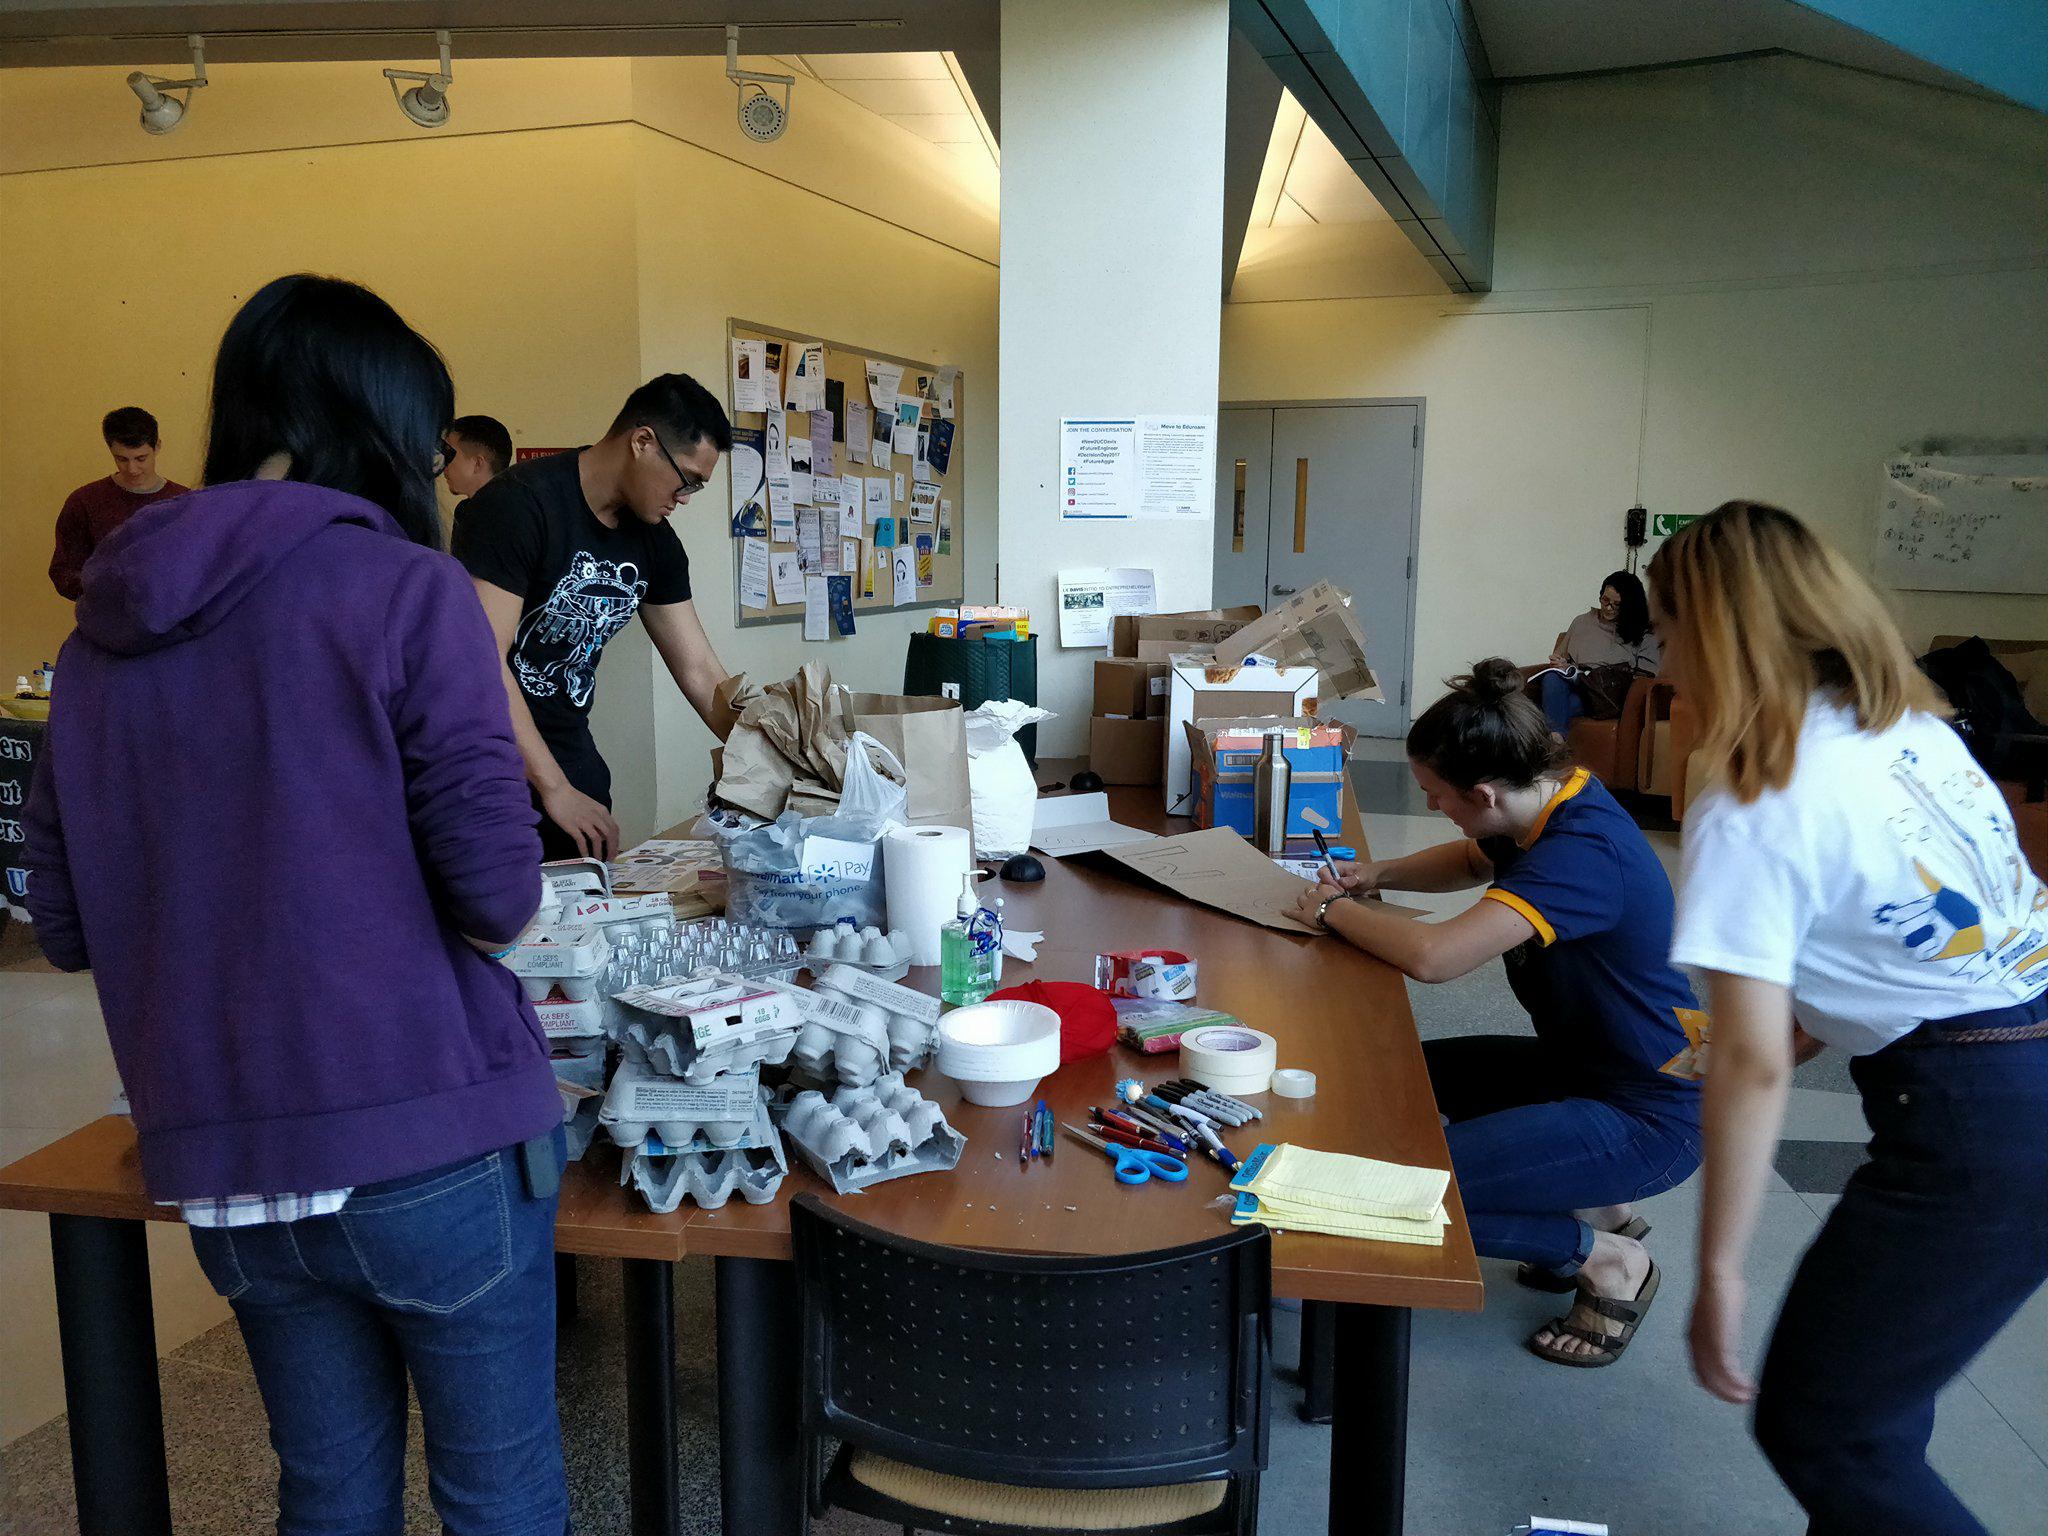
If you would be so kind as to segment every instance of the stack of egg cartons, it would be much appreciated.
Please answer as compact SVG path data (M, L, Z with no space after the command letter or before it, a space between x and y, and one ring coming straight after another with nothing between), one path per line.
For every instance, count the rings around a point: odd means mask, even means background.
M781 1139L768 1115L760 1068L786 1062L800 1025L795 990L781 981L714 972L682 980L634 985L617 993L609 1027L622 1055L599 1116L609 1135L624 1151L620 1182L634 1186L657 1212L673 1211L686 1194L704 1208L719 1208L736 1191L751 1204L772 1199L788 1169Z
M553 925L536 920L503 962L520 980L548 1038L550 1057L562 1095L571 1160L580 1157L594 1130L605 1081L605 1055L603 978L611 963L612 949L603 929L590 925L562 926L558 908Z

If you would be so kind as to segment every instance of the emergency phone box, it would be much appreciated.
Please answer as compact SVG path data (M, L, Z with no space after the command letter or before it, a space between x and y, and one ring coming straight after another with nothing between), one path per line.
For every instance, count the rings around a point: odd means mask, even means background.
M1194 798L1188 725L1269 715L1292 719L1313 714L1320 676L1314 667L1231 666L1184 656L1172 665L1168 709L1164 790L1165 808L1169 815L1189 815Z
M1337 835L1342 825L1348 789L1346 765L1355 734L1351 726L1304 717L1215 720L1186 726L1194 788L1193 818L1197 827L1228 827L1249 838L1255 831L1255 771L1268 733L1279 732L1291 776L1285 836L1307 838L1314 832Z

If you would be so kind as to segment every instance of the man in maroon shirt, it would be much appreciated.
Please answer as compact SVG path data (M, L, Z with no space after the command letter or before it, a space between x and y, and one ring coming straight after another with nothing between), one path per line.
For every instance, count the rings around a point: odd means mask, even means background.
M132 405L109 412L103 419L103 436L115 464L115 474L80 487L69 495L59 515L50 575L56 590L67 599L78 599L83 565L98 543L145 505L185 493L188 488L161 477L156 468L159 439L158 423L151 413Z

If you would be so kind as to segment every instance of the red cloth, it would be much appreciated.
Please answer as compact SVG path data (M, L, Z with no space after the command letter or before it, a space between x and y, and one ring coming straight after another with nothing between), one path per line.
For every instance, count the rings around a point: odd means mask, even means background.
M991 993L991 999L1018 999L1051 1007L1061 1019L1061 1065L1106 1053L1115 1040L1117 1029L1115 1009L1107 993L1084 983L1037 980Z
M82 566L99 543L136 512L153 503L186 493L187 488L167 479L155 492L137 493L124 489L110 476L77 488L67 499L57 520L55 548L50 568L51 581L61 595L74 601L79 597Z

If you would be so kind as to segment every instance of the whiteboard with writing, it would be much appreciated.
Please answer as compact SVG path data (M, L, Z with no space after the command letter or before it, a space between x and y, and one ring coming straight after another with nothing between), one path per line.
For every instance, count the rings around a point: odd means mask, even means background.
M1903 455L1887 460L1880 494L1875 567L1878 580L1899 589L2013 593L2048 593L2048 453L1963 455Z

